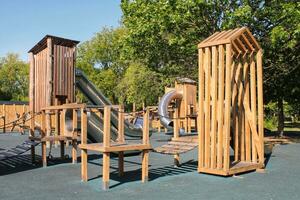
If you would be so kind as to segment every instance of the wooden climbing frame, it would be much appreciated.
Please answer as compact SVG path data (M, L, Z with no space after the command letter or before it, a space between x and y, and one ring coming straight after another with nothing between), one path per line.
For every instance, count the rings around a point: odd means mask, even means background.
M199 145L198 171L200 172L227 176L234 174L257 169L264 167L263 124L263 85L262 62L262 49L248 29L244 27L232 30L217 32L203 41L198 45L199 53L199 102L198 117L199 137L198 141ZM233 150L235 155L230 155L230 146Z
M85 107L85 104L78 104L75 103L71 104L67 104L56 106L52 106L46 107L41 109L41 136L30 136L29 139L33 141L40 141L42 145L42 159L43 167L47 166L46 142L60 142L60 148L61 158L64 159L65 157L65 144L70 141L72 145L72 162L73 164L77 163L77 143L79 134L77 124L77 116L80 109ZM54 115L57 120L55 124L54 128L57 134L49 136L47 134L46 117L47 115L51 116ZM72 120L73 122L72 127L73 127L71 131L68 131L65 126L65 118L67 110L72 110L73 114L72 115ZM35 151L31 151L33 159L34 157Z
M124 171L124 152L137 150L142 152L142 182L148 182L148 174L149 152L151 148L149 141L149 108L146 108L143 115L143 135L142 139L140 143L134 143L130 141L125 141L124 132L124 110L123 106L106 106L97 108L104 110L104 114L103 119L104 123L103 138L103 143L87 143L87 110L88 106L86 108L82 108L81 113L81 143L79 146L81 149L81 177L83 181L88 181L88 171L87 166L88 154L88 150L92 151L103 152L103 178L102 178L104 190L109 189L110 165L110 156L112 152L118 152L119 156L119 175L123 177ZM117 141L111 141L111 109L115 109L119 111L118 118L118 134Z

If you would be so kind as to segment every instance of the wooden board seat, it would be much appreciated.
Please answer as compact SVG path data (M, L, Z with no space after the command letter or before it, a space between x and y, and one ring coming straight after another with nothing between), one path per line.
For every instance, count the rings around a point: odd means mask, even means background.
M171 141L164 145L153 149L153 151L159 153L163 154L176 155L180 154L185 153L192 150L198 146L198 143L196 142L185 142Z
M76 140L78 139L78 137L62 136L52 136L38 137L34 137L30 136L29 139L31 140L44 142L45 141L61 141Z
M89 150L103 152L115 152L126 151L137 150L141 150L152 149L151 145L147 144L137 143L127 143L111 142L109 147L105 147L104 148L103 143L97 143L85 144L81 144L80 143L79 148Z

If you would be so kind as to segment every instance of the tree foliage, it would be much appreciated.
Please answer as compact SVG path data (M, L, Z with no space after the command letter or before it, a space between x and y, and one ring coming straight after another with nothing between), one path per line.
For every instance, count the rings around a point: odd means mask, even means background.
M19 56L16 54L9 53L7 56L0 59L0 99L3 100L28 100L29 75L29 67L28 63L26 63L20 60Z
M136 63L132 63L127 69L121 81L118 85L117 89L117 93L120 98L120 102L129 103L136 103L137 107L141 107L144 102L147 105L152 105L157 103L158 97L163 94L163 87L161 87L161 75L153 71L141 64Z
M212 1L198 0L188 0L184 1L176 0L123 0L122 5L124 26L128 29L128 37L126 37L126 41L134 53L134 57L144 58L144 62L148 66L169 75L173 74L195 78L197 77L197 53L196 44L216 31L244 26L248 27L260 43L264 51L264 76L265 102L274 101L278 101L279 113L283 113L283 101L299 105L300 65L299 55L300 15L300 3L296 1L273 0L267 1L252 0L248 1L216 0ZM282 116L278 123L283 123L284 116Z

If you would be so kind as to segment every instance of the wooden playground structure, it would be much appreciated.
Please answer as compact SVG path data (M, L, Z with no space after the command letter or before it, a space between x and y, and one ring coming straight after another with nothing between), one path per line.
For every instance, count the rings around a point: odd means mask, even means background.
M61 148L61 154L63 157L64 151L64 146L66 141L70 141L74 143L73 138L65 137L64 134L65 133L63 121L64 113L57 111L51 114L47 108L51 106L55 106L74 102L75 86L74 87L75 75L76 46L79 42L77 41L46 35L43 39L34 46L29 52L30 66L29 107L30 111L33 116L30 121L30 139L40 141L42 142L42 147L43 163L46 167L46 162L45 158L46 150L45 148L50 146L50 142L60 142ZM35 114L42 112L42 119L40 127L42 129L41 133L41 137L35 137L35 131L36 127ZM52 134L51 117L52 114L54 115L55 126L54 135ZM32 152L32 156L34 159L34 146Z
M102 185L104 190L109 188L110 161L110 157L111 153L118 153L118 164L119 176L124 176L124 152L137 150L142 152L142 182L148 182L148 172L149 154L149 150L152 149L149 140L149 108L147 108L143 114L143 135L142 139L140 143L130 141L126 141L124 135L124 110L123 106L115 106L93 107L93 109L104 110L104 117L103 115L104 122L103 133L104 131L103 139L103 143L87 143L87 130L86 126L87 120L87 114L85 110L89 106L84 106L86 107L81 107L81 143L79 146L81 149L81 177L84 182L88 180L87 158L88 158L87 150L92 151L101 152L103 156L103 168L102 179L103 183ZM116 141L111 141L111 135L110 130L111 122L110 118L111 114L111 109L117 110L118 114L119 121L118 126L118 136Z
M262 52L261 48L253 36L247 28L243 27L232 30L218 32L203 41L198 45L199 51L199 107L198 111L199 141L199 146L198 171L200 172L227 176L264 167L264 152L263 107ZM230 145L234 152L234 156L230 157Z
M125 114L123 105L107 105L101 106L84 104L75 102L75 72L76 50L77 41L47 35L29 51L30 65L29 111L24 104L22 113L30 112L31 116L29 123L29 140L41 142L42 148L42 159L43 167L47 166L47 149L51 144L56 142L60 143L61 158L65 158L65 142L72 142L72 162L77 163L77 148L81 148L81 180L88 181L88 151L95 151L103 154L103 189L109 189L110 169L110 157L112 153L118 153L118 170L121 177L124 173L124 154L128 151L140 151L142 155L142 182L146 182L148 178L149 150L159 153L173 155L175 164L179 166L180 154L198 148L198 172L226 176L264 168L264 138L263 115L263 94L262 49L248 29L244 27L215 33L203 41L198 45L199 57L199 86L197 103L197 83L189 79L178 79L175 83L175 88L166 88L166 93L172 90L178 93L180 97L172 99L174 105L168 116L173 122L173 137L168 143L162 146L152 149L149 137L151 120L150 115L152 107L144 107L141 115L143 119L142 133L142 139L138 141L125 141ZM103 121L102 133L104 142L98 143L88 143L87 134L88 117L89 113L97 113ZM117 140L113 139L111 125L112 112L118 113ZM66 122L66 113L71 113L72 126ZM6 116L7 108L3 107L0 116ZM31 151L33 161L35 156L35 148L32 144ZM0 117L1 123L5 125L7 117ZM186 134L179 134L182 127ZM35 134L38 129L41 135ZM161 123L156 126L161 129ZM12 109L17 110L16 106Z

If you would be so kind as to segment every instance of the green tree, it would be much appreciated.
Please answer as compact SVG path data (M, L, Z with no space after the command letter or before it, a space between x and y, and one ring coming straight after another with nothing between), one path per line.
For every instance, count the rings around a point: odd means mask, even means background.
M158 97L163 93L163 87L161 83L161 76L157 73L142 65L137 63L132 63L125 72L124 76L118 85L116 92L119 97L120 103L136 103L137 107L141 108L143 103L147 105L153 105L157 103Z
M277 112L278 120L278 132L282 137L284 129L284 101L293 104L300 102L300 64L300 55L299 57L300 47L299 43L300 35L300 3L295 1L285 1L281 0L261 1L255 0L257 1L242 1L237 9L233 12L229 12L225 22L224 23L224 27L229 28L240 26L248 26L260 42L264 51L264 77L265 103L272 101L276 101L278 107Z
M7 56L0 59L0 99L3 100L28 100L29 75L29 64L24 62L25 61L20 60L19 56L16 54L9 53Z
M128 65L128 61L124 59L124 52L126 51L126 47L124 47L124 37L126 37L126 30L121 27L116 29L110 28L104 28L99 32L95 36L89 40L81 44L78 49L78 53L77 66L81 69L87 74L93 73L97 69L112 69L117 75L122 74Z
M283 101L292 102L300 102L299 87L299 51L300 16L299 2L295 1L274 0L266 1L253 0L249 1L236 1L228 0L222 1L188 0L184 1L178 0L153 0L149 1L139 0L123 0L121 5L123 12L123 21L124 25L128 30L128 37L125 38L128 46L130 46L133 57L139 58L143 58L144 64L158 71L161 71L165 76L174 75L185 76L196 79L197 75L197 51L196 44L216 31L244 26L249 27L252 32L259 41L264 51L264 76L265 102L274 101L278 101L278 132L282 134L284 118Z

